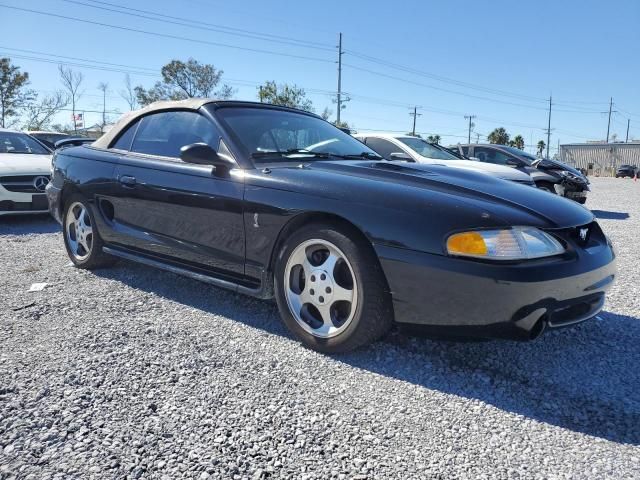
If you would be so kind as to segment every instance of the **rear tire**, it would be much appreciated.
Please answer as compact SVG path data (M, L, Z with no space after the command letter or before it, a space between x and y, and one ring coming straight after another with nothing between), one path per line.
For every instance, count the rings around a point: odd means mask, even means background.
M304 345L321 352L334 353L350 351L373 342L383 336L393 324L393 310L388 286L377 257L369 244L352 234L331 224L317 224L304 227L288 238L280 250L275 265L275 294L281 317L288 328Z
M102 248L104 244L99 234L95 220L87 199L81 195L75 194L66 201L62 220L64 243L69 257L76 267L87 269L92 269L109 266L116 262L115 258L103 252Z

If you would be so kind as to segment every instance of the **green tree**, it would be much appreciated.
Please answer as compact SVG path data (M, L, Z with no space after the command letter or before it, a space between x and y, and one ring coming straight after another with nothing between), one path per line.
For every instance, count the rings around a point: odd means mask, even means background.
M12 64L10 58L0 58L0 127L5 128L10 125L9 118L18 116L21 108L29 101L33 99L34 95L32 91L24 89L29 85L29 74L26 72L21 72L19 67Z
M258 87L258 97L260 102L289 107L312 112L314 111L311 100L306 97L306 93L304 89L296 86L295 84L291 85L287 84L278 84L274 81L268 81Z
M233 97L234 89L227 84L221 85L217 91L224 70L217 70L213 64L202 64L190 57L186 62L178 60L173 60L161 68L162 79L149 89L139 86L135 87L134 91L136 96L137 103L144 106L159 100L178 100L197 97L205 98L210 97L221 99L227 99Z
M542 140L540 140L537 144L537 155L540 157L544 156L543 155L544 150L546 147L546 143Z
M489 134L487 138L490 143L494 144L507 145L510 139L510 136L503 127L500 127L495 129Z
M509 143L509 145L517 148L523 150L525 146L525 142L523 137L521 136L523 135L516 135Z
M441 136L436 134L432 135L429 135L426 140L430 143L439 144L441 140Z

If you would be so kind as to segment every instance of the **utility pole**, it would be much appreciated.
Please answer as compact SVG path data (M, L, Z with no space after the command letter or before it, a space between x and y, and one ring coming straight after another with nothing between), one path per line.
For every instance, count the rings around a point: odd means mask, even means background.
M473 119L477 117L474 115L467 115L469 116L465 116L464 118L469 120L468 131L468 142L470 145L471 141L470 139L471 137L472 122L472 118Z
M342 46L342 34L340 31L339 35L338 52L338 73L337 96L337 110L336 123L340 126L341 109L342 105L341 96L342 95L341 88L342 57L343 53Z
M627 125L626 138L625 143L628 143L629 139L629 131L630 123L630 119L628 119Z
M606 143L609 143L610 127L611 118L612 110L612 103L613 105L612 96L610 100L610 105L608 117L608 122L606 139Z
M550 94L549 103L548 123L547 134L547 140L546 157L549 158L550 141L551 125L551 121L552 101L552 97Z
M478 144L479 143L480 133L476 133L476 144Z
M409 115L413 117L413 123L412 132L412 136L414 136L417 134L415 133L416 127L416 121L417 117L423 115L417 113L417 106L414 106L413 112L409 113Z

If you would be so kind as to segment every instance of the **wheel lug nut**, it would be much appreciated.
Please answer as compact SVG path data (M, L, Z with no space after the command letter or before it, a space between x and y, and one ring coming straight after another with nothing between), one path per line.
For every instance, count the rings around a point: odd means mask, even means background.
M325 281L324 280L326 279L326 275L325 274L321 274L321 278L320 276L321 280Z
M312 282L315 282L315 278L316 279L314 275L312 275L310 279L311 279Z
M327 294L331 293L331 289L330 287L326 287L326 292Z
M320 303L323 303L324 302L324 298L325 297L321 296L319 298Z
M310 289L310 294L312 295L316 294L315 293L314 289Z

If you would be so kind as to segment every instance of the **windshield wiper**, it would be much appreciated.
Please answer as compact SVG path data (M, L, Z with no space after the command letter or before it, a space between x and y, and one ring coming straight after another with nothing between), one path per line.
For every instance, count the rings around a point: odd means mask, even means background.
M289 155L302 154L307 155L318 158L329 158L330 155L328 153L314 152L309 150L303 149L289 149L285 151L255 152L251 154L251 158L260 158L272 156L285 156Z
M369 152L362 152L358 154L348 154L344 155L336 154L332 155L332 156L344 159L364 159L381 160L384 158L383 157L377 154Z

